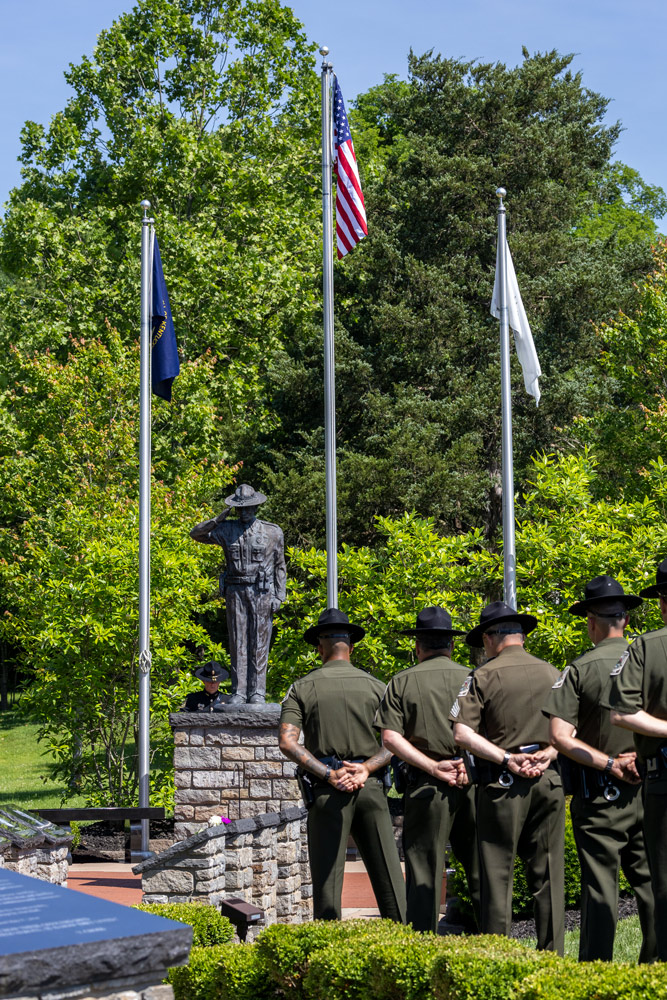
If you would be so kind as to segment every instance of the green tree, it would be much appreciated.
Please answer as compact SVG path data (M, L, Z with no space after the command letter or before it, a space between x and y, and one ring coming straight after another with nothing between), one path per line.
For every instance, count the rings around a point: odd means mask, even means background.
M433 517L439 529L448 533L482 525L492 539L500 522L500 413L498 324L489 314L495 264L495 186L507 186L509 239L544 375L539 410L524 390L517 360L512 352L515 465L520 484L536 449L568 448L573 419L612 404L608 382L599 365L600 345L592 326L629 307L635 293L633 283L651 268L650 242L643 231L628 239L628 229L599 238L576 228L596 210L620 126L601 123L609 103L569 70L570 57L553 52L529 56L516 68L426 56L410 58L410 80L402 84L392 78L358 99L355 137L371 158L368 177L360 163L369 217L369 237L336 269L337 411L340 535L347 541L373 540L373 515L397 517L408 508ZM250 463L265 479L276 517L300 543L323 543L322 366L319 328L300 327L269 371L280 426L261 438ZM656 191L644 206L640 197L633 209L649 222L664 196ZM616 182L644 190L639 179L624 176Z
M99 36L95 52L64 74L74 93L64 110L56 114L48 127L28 121L22 135L23 184L12 193L0 236L0 268L9 279L0 290L0 343L67 353L70 337L104 337L105 316L116 326L125 344L137 338L138 318L140 199L148 197L154 207L181 353L192 360L211 348L220 362L213 376L223 420L220 432L229 451L237 439L237 422L267 420L261 380L267 354L282 341L282 327L310 309L313 275L317 267L318 101L312 51L291 11L275 0L143 0Z
M48 352L30 359L13 358L20 378L3 392L1 411L3 426L0 472L0 580L5 608L0 627L2 639L19 650L28 680L22 705L40 724L45 747L56 756L56 774L95 805L133 803L136 789L138 593L137 545L138 541L138 351L124 347L114 329L107 330L108 347L97 341L73 344L71 356L63 363ZM219 630L207 603L212 600L216 554L189 542L186 527L202 519L201 503L231 480L234 470L221 461L199 458L218 429L209 393L212 356L184 364L173 404L156 403L154 425L154 481L152 495L152 784L154 801L171 803L172 740L166 717L193 687L191 668L198 648L224 661L226 654L214 637Z
M589 646L585 620L568 614L567 608L582 596L586 582L603 572L614 575L630 593L654 581L656 564L667 549L667 466L656 460L647 471L650 496L640 499L600 499L595 496L598 467L589 454L563 456L543 456L533 461L518 516L516 540L518 608L537 616L538 626L528 639L527 649L560 668ZM468 629L479 621L479 612L486 603L503 597L503 555L492 549L480 528L449 537L438 534L433 521L412 513L398 518L379 518L377 528L381 541L372 547L343 545L339 558L340 605L368 634L355 648L353 662L385 680L413 661L413 640L400 636L401 629L413 626L417 611L431 604L442 604L451 611L455 627ZM281 612L281 622L271 654L269 677L272 694L280 698L291 681L319 664L316 654L302 639L304 630L315 621L326 600L326 552L313 549L291 549L289 554L288 599ZM632 616L631 628L637 632L663 626L656 602L646 601ZM461 663L475 665L475 655L463 641L457 641L453 657Z

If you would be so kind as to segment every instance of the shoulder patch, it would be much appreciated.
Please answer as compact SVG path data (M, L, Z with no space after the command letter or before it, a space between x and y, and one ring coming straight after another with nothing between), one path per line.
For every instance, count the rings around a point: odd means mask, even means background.
M460 690L459 689L458 697L465 697L469 693L472 682L472 674L465 678Z
M611 672L610 677L618 676L622 672L623 668L629 657L630 653L629 649L622 654L620 658Z
M450 711L450 715L455 718L460 714L460 705L458 699L454 703Z
M563 684L570 670L570 664L564 668L559 677L552 686L552 689L559 689Z

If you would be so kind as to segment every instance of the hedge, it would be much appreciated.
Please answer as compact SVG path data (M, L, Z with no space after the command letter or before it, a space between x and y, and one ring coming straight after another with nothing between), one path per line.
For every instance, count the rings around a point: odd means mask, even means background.
M490 935L481 935L475 938L457 939L458 946L444 950L434 958L430 972L431 996L438 1000L507 1000L515 997L515 992L520 983L538 971L539 976L556 967L569 966L569 972L565 973L570 976L577 963L561 958L552 952L534 951L514 939Z
M575 844L569 807L566 814L564 854L564 892L566 909L574 909L579 907L581 894L581 871ZM520 858L516 858L513 893L512 912L514 918L521 919L533 916L533 900L529 890L524 865ZM472 917L473 910L463 866L453 857L452 866L454 874L448 884L448 895L457 897L462 914ZM620 892L632 892L631 887L621 871L619 882Z
M193 929L193 947L207 947L227 943L235 937L235 930L229 919L221 914L216 907L202 903L190 902L192 903L138 904L134 908L172 920L190 925Z
M533 975L524 981L511 1000L664 1000L667 995L667 963L637 966L617 963L594 962L590 963L579 963L573 971L559 967Z
M193 948L188 966L170 968L167 979L174 991L174 1000L274 1000L278 995L255 946L248 944L228 944L204 948Z

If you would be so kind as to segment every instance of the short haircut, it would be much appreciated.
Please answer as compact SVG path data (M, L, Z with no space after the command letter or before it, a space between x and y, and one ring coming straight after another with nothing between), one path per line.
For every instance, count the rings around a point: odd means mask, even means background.
M453 644L453 635L446 633L438 635L433 634L415 637L417 641L424 650L431 651L448 648Z

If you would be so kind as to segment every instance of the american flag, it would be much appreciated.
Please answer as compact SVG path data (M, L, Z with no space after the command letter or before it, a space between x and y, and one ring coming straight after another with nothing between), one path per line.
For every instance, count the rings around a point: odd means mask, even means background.
M367 233L367 225L365 207L353 144L342 94L336 77L334 77L334 132L335 172L337 181L336 216L337 255L339 259L346 255Z

